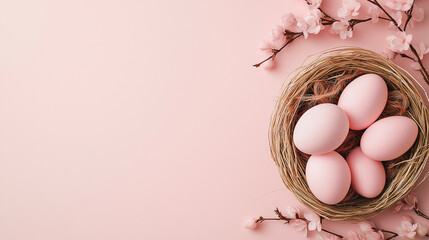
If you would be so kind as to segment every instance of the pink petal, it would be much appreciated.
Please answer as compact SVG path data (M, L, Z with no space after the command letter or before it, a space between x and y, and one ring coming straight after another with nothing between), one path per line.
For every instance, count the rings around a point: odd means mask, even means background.
M288 206L285 213L285 216L290 219L294 219L298 217L300 213L299 209L297 207L293 206Z
M382 231L380 230L377 232L380 237L380 239L384 239L384 235Z
M414 238L416 236L416 232L409 232L406 236L409 238Z
M258 224L256 223L257 219L255 218L251 218L253 219L249 219L245 224L245 228L251 230L253 230L257 228Z
M421 236L426 236L424 235L428 234L428 228L420 223L416 224L418 225L417 230L416 230L418 235Z
M307 224L304 220L298 219L294 219L289 222L289 224L293 227L298 231L303 231L305 236L307 236Z
M271 60L268 60L261 65L264 68L262 69L269 70L273 70L271 69L275 68L276 64L274 60L273 59L269 59Z
M294 15L295 14L289 13L287 14L286 14L282 17L282 21L284 25L285 28L288 29L294 29L292 28L296 27L297 21Z
M365 232L370 232L375 231L372 229L376 227L375 226L372 222L366 221L361 221L360 223L359 221L359 226L362 231Z
M400 211L404 204L402 200L400 201L398 201L392 211L394 212L392 213L398 213Z
M307 212L305 213L304 214L304 218L310 221L315 222L320 222L320 218L316 213L312 212Z
M411 223L412 222L412 218L408 215L405 215L401 216L402 221L409 222Z
M413 11L412 19L417 22L422 22L424 19L424 9L422 8L420 8L415 5Z
M260 45L259 49L262 51L268 52L272 52L272 47L271 45L268 41L264 40Z
M408 34L406 37L406 43L410 44L412 40L413 36L412 34ZM414 200L417 201L417 198Z
M308 225L308 229L309 231L313 231L316 230L317 226L315 222L309 222Z
M412 69L416 70L417 71L421 70L421 68L420 64L416 62L412 62L411 65ZM411 210L410 208L409 210Z
M418 204L418 199L416 194L413 192L409 193L404 199L404 200L408 205L412 205L413 207L417 202ZM408 36L410 36L411 35L411 37L410 41L411 43L412 35L410 33Z

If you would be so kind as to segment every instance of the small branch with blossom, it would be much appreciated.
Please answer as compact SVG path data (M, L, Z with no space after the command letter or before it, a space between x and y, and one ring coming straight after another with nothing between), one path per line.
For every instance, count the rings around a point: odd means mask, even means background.
M322 227L322 218L315 213L310 211L302 214L298 208L289 206L283 215L277 207L274 211L277 216L276 218L268 218L260 216L260 217L256 219L252 219L246 224L246 228L255 229L257 225L266 221L282 221L287 224L293 227L298 231L303 232L306 237L308 232L309 231L313 231L317 230L318 232L322 231L336 237L336 239L340 239L344 238L342 235L334 233L323 228Z
M289 206L283 214L277 207L274 211L277 217L262 217L250 219L246 224L245 227L249 229L255 229L264 222L269 221L280 221L291 226L296 230L303 233L306 238L309 231L313 231L324 232L324 235L321 234L317 235L318 239L323 240L338 240L342 239L355 240L390 240L398 237L410 239L414 239L416 237L425 238L429 238L428 227L419 222L414 222L412 218L408 215L401 216L400 226L394 231L379 228L373 223L369 221L360 221L358 224L361 232L350 231L347 236L341 235L325 229L322 226L322 222L323 218L311 211L307 211L303 214L297 207ZM417 208L418 199L416 193L411 193L393 207L393 212L397 213L401 210L413 210L417 215L429 220L429 218Z
M393 212L396 213L397 213L401 210L412 210L419 216L425 219L429 220L429 217L422 212L418 207L418 200L417 195L413 192L412 192L400 201L396 203L395 207L393 208Z
M305 0L309 10L305 17L300 17L290 13L283 16L282 19L283 24L276 27L272 30L269 41L264 41L260 47L261 50L267 53L268 57L253 66L257 67L261 66L266 69L272 69L275 65L275 58L288 45L298 38L303 37L307 39L310 34L316 35L322 30L329 26L329 34L338 35L342 39L352 38L354 27L359 24L368 22L377 23L380 19L386 21L390 22L389 29L397 31L393 35L386 36L387 48L381 53L385 58L392 59L399 56L412 60L411 67L422 74L424 80L429 86L429 73L422 61L425 54L429 53L429 47L428 49L422 41L417 49L412 43L413 39L412 34L406 34L407 27L413 28L416 22L422 22L424 18L424 10L416 5L414 0L388 0L384 6L377 0L365 0L373 5L368 9L369 17L361 19L357 18L361 5L357 0L343 0L342 7L337 10L338 20L325 12L321 7L322 0ZM402 20L404 16L406 17L404 24ZM411 55L405 52L410 51Z

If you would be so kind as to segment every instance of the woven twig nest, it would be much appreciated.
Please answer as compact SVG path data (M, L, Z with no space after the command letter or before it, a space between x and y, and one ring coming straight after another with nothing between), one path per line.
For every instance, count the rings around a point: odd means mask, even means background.
M429 155L428 147L429 139L429 119L428 110L421 96L412 82L416 83L411 76L390 61L371 51L359 48L340 48L325 52L315 57L313 61L297 69L295 73L283 90L273 114L270 129L270 142L271 154L279 169L282 179L286 186L301 202L324 218L332 220L357 219L368 218L390 207L408 194L416 183L423 170ZM292 137L294 128L299 118L307 109L318 104L328 102L336 104L341 93L345 86L356 77L368 73L376 73L386 81L389 91L388 102L379 119L393 115L402 115L407 116L415 120L419 127L418 137L411 149L399 158L391 161L383 162L387 176L385 188L381 194L375 198L369 199L360 196L351 189L343 201L334 205L325 204L318 200L311 192L306 182L305 171L306 162L309 156L301 152L294 146ZM363 131L355 131L351 130L343 145L336 150L345 158L350 150L359 145L359 140Z

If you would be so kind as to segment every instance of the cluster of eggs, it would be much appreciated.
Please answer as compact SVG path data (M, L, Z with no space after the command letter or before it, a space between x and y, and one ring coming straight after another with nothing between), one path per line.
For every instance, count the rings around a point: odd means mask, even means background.
M336 204L343 200L349 191L350 186L360 195L367 198L373 198L377 196L383 191L386 180L386 175L384 167L381 161L387 161L392 160L406 153L416 140L418 133L418 127L413 119L403 116L392 116L377 120L382 112L387 102L388 94L388 89L384 80L376 74L366 74L358 77L348 84L341 94L337 105L329 103L319 104L307 110L298 120L293 133L293 142L299 150L310 155L306 167L306 179L311 192L321 201L327 204ZM348 135L349 129L356 130L365 130L360 140L360 145L352 150L345 159L335 151L344 141Z

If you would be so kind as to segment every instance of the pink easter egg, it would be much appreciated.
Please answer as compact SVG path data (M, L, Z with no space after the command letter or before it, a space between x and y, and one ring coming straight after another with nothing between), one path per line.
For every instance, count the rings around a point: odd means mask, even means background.
M346 159L350 169L351 173L351 184L353 189L359 194L364 197L369 198L373 198L379 195L382 191L385 185L386 180L386 176L385 171L383 164L379 161L374 160L366 156L362 151L360 147L356 147L349 153Z
M377 121L366 130L362 136L360 143L363 153L374 160L382 161L386 161L394 159L400 156L409 150L409 149L414 143L418 134L418 127L414 120L410 118L402 116L391 116Z
M349 190L351 182L351 173L348 164L342 156L333 150L332 152L320 155L312 155L308 160L306 167L306 177L307 183L311 191L315 196L316 198L325 203L330 205L339 203L347 194Z
M366 128L372 124L381 114L386 104L388 96L388 90L385 81L379 76L375 74L366 74L358 77L348 84L341 94L337 105L342 108L346 113L349 119L350 129L357 130L361 130Z
M348 133L349 129L349 121L345 112L335 104L325 103L314 106L307 110L298 120L293 133L293 141L296 147L301 151L308 154L322 154L330 152L336 149L342 144Z

